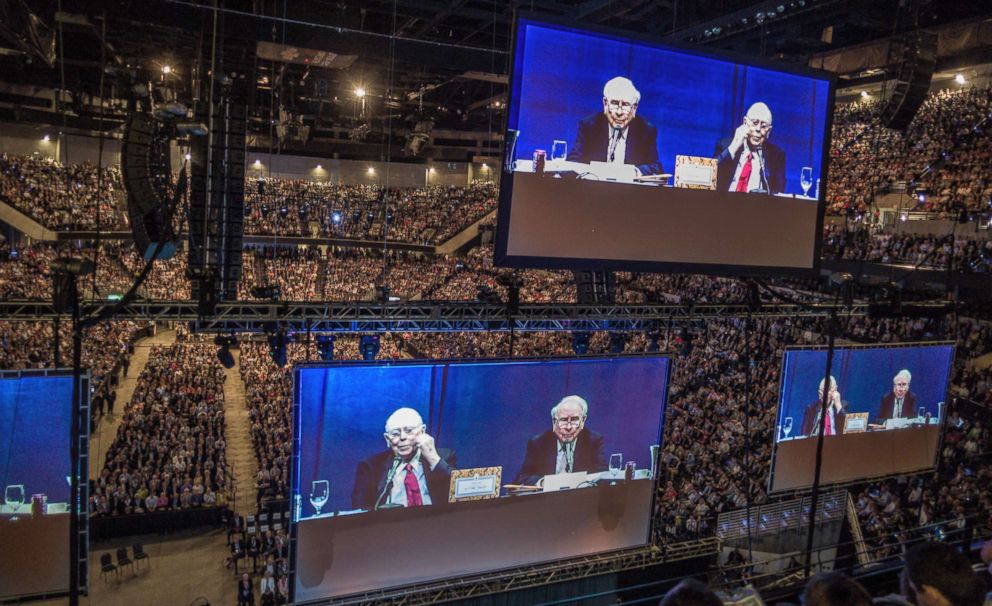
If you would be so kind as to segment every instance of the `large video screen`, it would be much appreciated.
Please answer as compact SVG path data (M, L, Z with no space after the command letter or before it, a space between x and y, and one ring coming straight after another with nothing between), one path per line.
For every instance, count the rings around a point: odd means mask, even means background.
M72 400L72 375L50 371L0 371L0 491L0 546L0 598L69 592L70 493L71 459L70 450L73 413Z
M824 72L765 67L561 25L520 18L516 28L501 189L496 256L497 265L586 269L682 270L715 273L758 273L772 268L801 273L817 266L833 92L833 77Z
M306 365L296 368L294 402L296 445L293 470L293 558L295 602L304 602L646 545L649 541L656 466L669 371L668 357L634 357L480 362Z
M944 404L953 360L953 344L906 344L881 347L839 348L835 350L827 395L828 405L824 415L821 404L826 378L825 374L827 353L825 349L787 350L784 357L780 399L770 482L772 491L806 488L813 483L816 445L821 430L825 438L820 483L829 484L929 469L935 465L945 408Z

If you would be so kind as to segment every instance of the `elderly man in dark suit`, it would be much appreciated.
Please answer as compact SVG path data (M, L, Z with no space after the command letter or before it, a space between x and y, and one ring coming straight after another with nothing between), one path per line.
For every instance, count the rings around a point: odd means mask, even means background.
M453 450L435 447L434 438L428 434L420 413L410 408L399 408L387 419L383 436L388 449L362 460L358 465L352 495L352 506L356 509L374 510L384 506L393 507L408 507L447 503L451 472L456 466L456 457Z
M768 141L772 128L772 114L766 103L758 102L751 106L727 147L718 155L717 176L717 191L778 193L785 191L786 181L786 160L784 150Z
M616 77L606 83L603 92L603 112L592 115L579 123L578 134L566 159L571 161L587 163L595 161L634 166L640 175L653 175L663 172L657 149L657 128L636 114L641 95L628 78Z
M909 389L912 376L909 370L903 369L898 372L893 379L893 390L881 397L879 408L879 412L876 422L883 425L886 420L896 418L913 418L917 417L916 402L916 396Z
M841 398L836 379L831 375L827 399L827 417L823 424L825 436L838 435L843 433L844 420L846 416L844 403ZM805 407L804 416L801 435L808 437L815 437L819 435L822 418L822 405L824 386L824 381L822 378L818 387L818 399Z
M601 435L584 427L588 414L588 403L578 395L570 395L561 400L556 406L551 409L552 428L528 440L524 463L514 483L533 485L545 475L583 471L590 472L599 472L607 469L607 460L604 448L604 439Z

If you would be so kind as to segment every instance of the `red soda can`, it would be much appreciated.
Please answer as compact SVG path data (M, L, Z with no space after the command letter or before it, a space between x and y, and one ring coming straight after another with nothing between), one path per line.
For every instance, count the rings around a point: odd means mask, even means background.
M546 155L546 151L541 149L536 149L533 154L533 160L534 172L538 174L543 174L545 169Z

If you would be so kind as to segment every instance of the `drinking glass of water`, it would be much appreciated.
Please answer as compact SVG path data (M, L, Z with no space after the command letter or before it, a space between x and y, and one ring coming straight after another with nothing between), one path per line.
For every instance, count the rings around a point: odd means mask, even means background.
M322 507L325 505L329 497L329 484L327 480L318 480L312 482L312 489L310 497L310 501L315 510L316 515L320 515Z
M612 472L620 471L623 467L623 457L622 453L615 453L610 456L609 470Z
M793 427L793 417L786 417L783 424L783 431L785 438L788 438L790 434Z
M801 171L801 175L800 182L804 192L804 196L808 198L809 191L813 184L812 173L812 167L802 167Z

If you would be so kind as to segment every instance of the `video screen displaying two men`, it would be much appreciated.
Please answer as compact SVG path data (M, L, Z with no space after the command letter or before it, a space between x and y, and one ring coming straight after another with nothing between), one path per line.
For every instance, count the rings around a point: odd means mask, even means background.
M829 381L825 377L826 350L788 350L784 357L773 469L776 483L794 487L800 476L790 477L796 472L811 479L812 459L785 462L782 453L787 451L790 459L814 448L821 432L825 438L824 474L834 482L924 469L933 465L953 356L953 345L941 345L895 346L880 348L838 348L835 352ZM825 390L827 402L825 413L822 404Z
M400 364L390 365L346 364L299 367L295 376L296 424L299 449L294 477L294 520L297 524L295 600L304 601L639 546L648 543L654 490L653 473L660 441L669 367L668 358L654 356L606 359ZM431 558L414 561L388 547L397 541L431 536Z
M825 153L832 93L830 76L808 72L801 74L751 66L709 56L521 18L518 24L511 87L503 193L505 234L498 251L508 265L535 265L537 257L557 260L558 267L576 259L617 260L649 263L722 264L752 267L812 267L819 196L825 188ZM785 251L769 251L756 240L786 234ZM540 238L545 230L562 234L543 246ZM706 253L706 243L721 243L723 254ZM743 235L728 241L718 232L726 229ZM540 212L549 204L556 213Z
M69 514L71 461L70 438L72 418L72 376L21 371L0 373L0 491L0 567L0 598L62 592L69 590Z
M323 366L298 369L300 455L299 460L300 520L313 517L442 504L457 500L450 477L458 469L499 469L499 489L493 485L492 497L571 488L624 477L629 463L635 478L647 478L652 467L651 447L659 444L668 359L656 357L622 359L527 362Z

